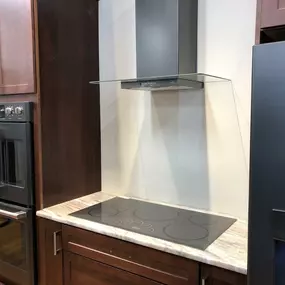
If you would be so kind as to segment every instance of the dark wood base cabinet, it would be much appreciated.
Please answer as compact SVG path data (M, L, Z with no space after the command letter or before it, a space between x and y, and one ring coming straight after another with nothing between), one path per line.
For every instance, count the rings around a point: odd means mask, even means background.
M246 285L247 283L247 278L246 276L220 268L215 267L203 264L201 264L201 275L202 285Z
M54 222L49 220L38 218L37 222L38 228L38 261L39 265L38 272L38 285L62 285L63 275L63 255L61 247L61 240L62 224Z
M79 284L90 285L199 285L246 285L246 276L225 270L206 265L167 253L91 232L77 228L56 223L39 218L38 220L39 226L39 258L40 276L39 285L75 285ZM51 272L49 268L53 268Z
M88 258L83 257L79 255L68 252L64 253L64 285L75 285L79 284L90 285L131 285L157 285L162 284L129 272L96 261Z

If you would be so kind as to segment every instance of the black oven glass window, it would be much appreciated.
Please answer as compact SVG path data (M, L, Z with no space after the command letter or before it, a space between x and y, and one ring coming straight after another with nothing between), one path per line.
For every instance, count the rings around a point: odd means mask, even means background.
M275 241L275 285L284 285L285 283L285 242L276 240L278 241Z
M25 225L16 221L11 220L0 216L0 261L7 263L14 266L26 270L26 254Z
M1 184L8 184L21 187L25 187L24 173L23 172L24 170L22 158L23 154L22 145L20 140L2 140L1 143Z

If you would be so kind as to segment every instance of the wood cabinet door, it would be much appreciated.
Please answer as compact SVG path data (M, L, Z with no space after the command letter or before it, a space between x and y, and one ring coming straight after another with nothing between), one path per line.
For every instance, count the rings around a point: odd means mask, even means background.
M153 280L158 283L162 283L168 285L197 285L199 282L199 266L198 262L193 261L176 256L163 252L103 235L95 233L69 226L63 224L63 248L67 251L98 262L103 263L108 265L144 278Z
M247 283L247 277L244 275L234 272L220 268L215 267L203 264L201 264L201 284L204 285L246 285Z
M285 0L260 0L258 1L262 1L261 14L261 28L262 28L285 25Z
M38 225L38 268L39 276L38 285L63 285L63 268L62 264L63 260L63 254L61 248L62 247L61 240L61 224L45 219L39 218L37 219Z
M201 284L204 285L229 285L238 284L236 283L229 283L229 282L218 279L213 278L209 277L210 278L205 279L204 283ZM241 285L243 284L242 282Z
M161 283L156 282L149 279L145 278L139 276L117 268L78 255L68 252L64 252L64 285L76 285L80 284L89 285L142 285L160 285Z
M33 34L32 7L32 0L1 0L0 3L0 95L7 94L12 94L31 93L35 92L34 73Z

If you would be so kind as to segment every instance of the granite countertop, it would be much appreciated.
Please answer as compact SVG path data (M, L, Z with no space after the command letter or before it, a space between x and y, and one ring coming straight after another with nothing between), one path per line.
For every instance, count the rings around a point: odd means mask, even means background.
M126 230L81 219L68 215L74 212L93 205L110 199L116 197L102 192L98 192L93 194L76 199L41 210L37 212L37 216L91 231L152 248L190 259L207 264L219 267L247 275L247 223L243 221L238 220L205 250L201 250L167 241L132 232ZM186 207L180 207L186 209Z

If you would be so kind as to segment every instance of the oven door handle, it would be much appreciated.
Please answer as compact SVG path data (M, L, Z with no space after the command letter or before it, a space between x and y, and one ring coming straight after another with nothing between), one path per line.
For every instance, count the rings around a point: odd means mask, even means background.
M27 212L23 211L14 212L10 212L3 209L2 210L0 205L0 215L5 217L8 218L15 220L19 220L23 219L27 217Z

